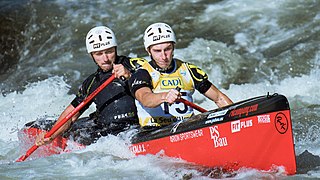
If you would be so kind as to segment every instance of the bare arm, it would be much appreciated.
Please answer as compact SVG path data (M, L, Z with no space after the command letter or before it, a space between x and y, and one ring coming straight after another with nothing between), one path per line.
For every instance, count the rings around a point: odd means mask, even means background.
M61 134L70 128L70 127L72 123L73 122L77 120L80 115L79 111L78 113L77 113L71 118L62 126L52 135L52 138L54 138ZM55 124L55 125L61 121L63 119L70 113L75 109L72 105L69 105L62 113Z
M138 101L144 106L150 108L154 108L158 106L162 103L167 102L170 104L174 103L178 98L180 95L180 94L177 90L173 89L172 89L168 92L157 93L153 93L151 89L147 87L142 87L135 92L135 96Z
M50 143L51 143L51 141L64 132L69 129L72 123L73 122L77 120L80 115L79 111L62 126L50 137L48 138L44 138L44 135L46 134L43 133L38 136L36 140L36 145L39 146L44 145ZM69 105L62 113L55 124L54 125L54 126L66 117L69 113L75 109L72 105Z
M208 90L204 95L210 99L215 102L218 107L221 107L229 105L233 103L228 96L227 96L219 90L213 85L211 85L211 86Z

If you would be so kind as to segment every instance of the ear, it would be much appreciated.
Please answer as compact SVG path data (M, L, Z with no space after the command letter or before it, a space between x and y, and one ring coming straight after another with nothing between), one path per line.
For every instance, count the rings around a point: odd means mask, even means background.
M95 64L99 67L98 63L96 62L94 57L93 54L94 53L90 53L92 59Z
M146 48L146 50L149 56L151 56L150 50L150 46L149 48Z

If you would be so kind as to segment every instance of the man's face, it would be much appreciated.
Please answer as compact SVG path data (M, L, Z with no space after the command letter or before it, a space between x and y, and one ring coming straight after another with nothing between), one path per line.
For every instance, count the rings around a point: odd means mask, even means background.
M111 70L113 67L113 63L115 62L116 56L116 48L114 47L113 47L99 51L92 52L92 55L95 61L102 70L107 71Z
M154 45L150 46L148 53L152 56L152 57L156 63L160 68L165 69L169 67L172 61L173 57L174 46L172 42L163 42L165 43L161 43Z

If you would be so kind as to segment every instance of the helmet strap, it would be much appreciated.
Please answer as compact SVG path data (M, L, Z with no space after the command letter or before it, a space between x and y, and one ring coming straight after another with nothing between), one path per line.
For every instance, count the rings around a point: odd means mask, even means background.
M98 64L96 62L94 58L92 53L90 53L90 55L94 63L100 68Z

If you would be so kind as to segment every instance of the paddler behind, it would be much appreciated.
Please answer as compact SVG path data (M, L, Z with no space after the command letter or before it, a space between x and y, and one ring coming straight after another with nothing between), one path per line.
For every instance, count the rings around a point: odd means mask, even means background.
M195 90L196 90L203 94L208 98L215 102L218 107L222 107L233 103L228 97L214 86L208 79L207 74L195 65L173 58L176 39L175 34L171 27L164 23L155 23L146 28L144 35L144 46L151 59L150 63L146 63L132 75L129 81L130 88L133 95L136 99L139 121L141 127L146 128L161 127L189 117L193 115L193 109L180 102L175 102L181 97L191 102L193 101L192 96ZM179 92L175 87L178 87L182 90Z
M117 51L117 43L115 35L113 31L107 27L103 26L99 26L91 29L86 36L86 47L87 51L91 56L94 62L97 64L98 68L95 72L85 79L76 96L73 100L62 113L55 124L59 122L78 106L84 99L110 77L114 73L116 78L98 94L92 101L76 114L50 137L48 138L44 138L44 132L37 137L36 145L39 146L50 143L55 138L67 130L72 134L77 132L72 132L71 126L90 105L94 102L96 106L96 111L89 116L91 117L86 119L91 122L85 124L89 127L85 127L86 135L83 137L87 137L85 142L80 142L81 144L88 145L94 142L100 137L110 134L116 135L121 132L127 130L131 125L138 124L137 112L134 99L130 92L127 80L120 80L124 78L128 79L135 70L145 62L145 59L136 58L132 59L124 56L118 56Z

